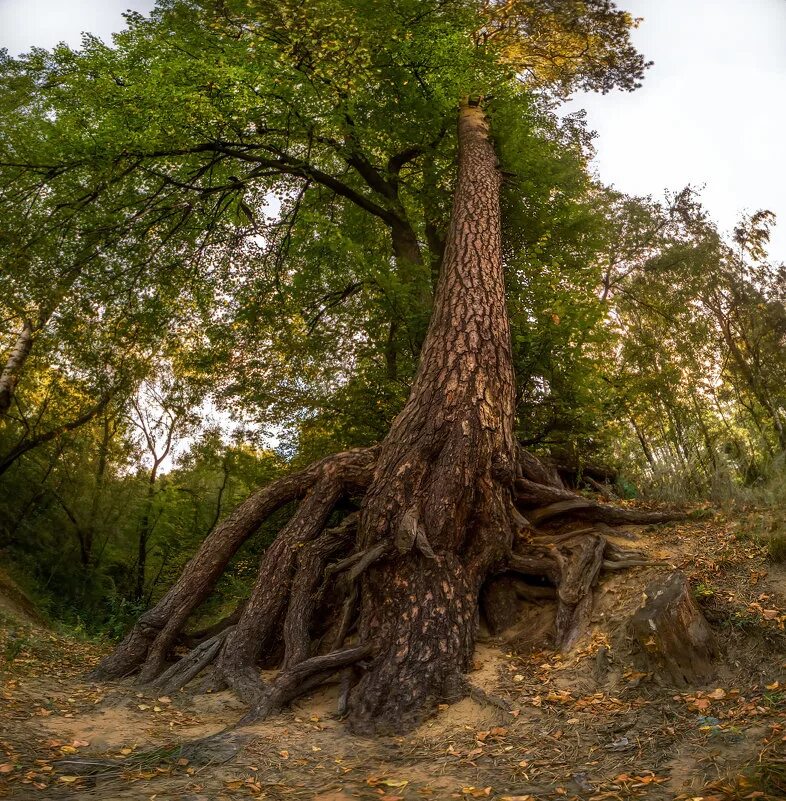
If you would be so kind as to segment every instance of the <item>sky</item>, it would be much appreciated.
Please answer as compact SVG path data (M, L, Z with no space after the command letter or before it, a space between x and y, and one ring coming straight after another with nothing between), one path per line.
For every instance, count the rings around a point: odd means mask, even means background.
M589 127L598 132L596 168L601 179L626 193L661 196L665 189L678 190L688 184L703 188L704 203L723 229L730 229L741 213L768 207L782 221L773 238L771 256L786 262L786 161L784 144L786 128L786 0L618 0L618 5L644 19L633 40L647 58L654 61L641 88L632 94L616 92L608 95L580 95L571 102L570 109L586 108ZM146 13L154 4L149 0L0 0L0 45L16 55L34 45L50 47L61 40L78 47L82 30L107 38L124 25L120 14L128 8Z

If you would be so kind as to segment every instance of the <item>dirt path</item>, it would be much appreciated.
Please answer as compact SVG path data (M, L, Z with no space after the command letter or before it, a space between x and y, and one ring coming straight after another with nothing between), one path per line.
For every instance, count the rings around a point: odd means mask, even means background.
M472 683L510 703L510 712L470 699L439 709L433 717L408 737L368 740L350 735L335 714L336 689L328 687L265 724L194 747L194 742L218 732L238 719L243 708L227 693L158 697L146 695L132 685L96 685L81 679L103 652L102 648L29 626L2 626L0 657L5 659L0 691L0 796L18 799L174 799L196 801L236 798L405 801L430 798L559 799L689 799L784 798L786 783L786 652L783 569L766 565L762 545L740 538L738 527L717 520L650 531L630 531L639 546L689 573L707 614L724 642L725 657L714 683L700 691L680 692L660 687L636 665L623 623L640 601L644 585L663 568L647 567L608 576L597 600L592 635L567 657L543 649L535 634L548 626L549 609L533 605L520 626L503 640L488 640L478 648Z

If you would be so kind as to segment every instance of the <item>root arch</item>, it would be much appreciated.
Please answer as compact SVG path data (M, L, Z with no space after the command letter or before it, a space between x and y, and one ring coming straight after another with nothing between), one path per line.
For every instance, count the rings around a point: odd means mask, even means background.
M539 484L527 475L545 475L532 453L515 466L519 477L509 494L507 523L517 534L504 556L481 567L472 564L470 548L464 561L417 543L417 520L407 544L367 543L358 538L360 513L350 511L338 524L328 525L343 498L359 499L372 478L376 451L369 449L332 456L251 496L244 506L210 535L189 564L179 582L141 620L115 652L105 659L94 674L101 678L118 678L133 672L161 693L173 693L211 669L211 688L229 686L250 708L240 723L250 723L276 712L295 698L342 673L341 707L368 675L363 669L381 657L391 668L381 676L391 696L418 686L423 696L401 703L416 712L403 721L404 727L414 725L431 703L456 699L456 687L469 687L461 674L471 657L479 608L503 602L500 593L485 592L488 579L517 575L546 585L532 588L533 596L557 598L554 645L566 651L575 645L590 620L593 593L602 572L650 563L642 553L614 544L607 538L608 522L645 523L675 519L677 514L612 507L550 484ZM298 508L261 558L257 579L250 595L225 622L201 634L190 651L172 663L172 655L191 612L209 592L236 549L277 508L299 498ZM403 591L387 594L405 624L406 637L385 641L368 636L374 625L363 619L362 580L376 567L378 577ZM424 681L422 673L434 663L434 648L467 655L450 675ZM413 664L420 673L416 681L402 681L394 670L413 649L421 655ZM578 522L578 526L555 534L535 527L528 520ZM266 684L260 677L259 665L276 663L281 667L275 679ZM189 584L196 575L202 583L197 588ZM170 617L159 628L154 625L168 613ZM191 586L187 598L176 594Z

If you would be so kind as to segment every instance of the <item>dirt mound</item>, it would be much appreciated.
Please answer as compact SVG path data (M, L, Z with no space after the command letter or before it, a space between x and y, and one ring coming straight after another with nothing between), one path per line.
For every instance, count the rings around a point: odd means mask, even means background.
M24 592L10 577L4 570L0 567L0 614L14 622L29 625L42 627L47 625L33 603Z

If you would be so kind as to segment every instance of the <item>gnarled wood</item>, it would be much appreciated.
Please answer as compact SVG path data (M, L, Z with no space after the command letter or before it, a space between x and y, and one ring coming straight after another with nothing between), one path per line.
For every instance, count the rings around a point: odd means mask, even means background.
M362 491L369 483L376 453L376 448L349 451L325 458L303 470L273 482L244 501L208 535L195 555L185 567L178 580L155 606L143 614L132 630L115 650L105 658L91 674L92 678L106 679L123 677L133 673L147 660L143 681L150 681L160 673L166 662L166 656L191 613L209 595L226 566L239 548L273 512L290 502L303 497L316 482L327 475L333 477L349 492Z
M238 726L249 725L264 719L270 714L283 707L299 695L316 686L338 670L358 662L368 656L372 650L370 645L364 644L310 658L282 671L270 685L266 687L260 699L254 706L239 722ZM318 676L318 681L314 682L308 680Z
M684 519L685 514L677 511L653 511L621 507L588 499L571 491L538 484L525 478L517 478L515 484L516 497L519 502L528 506L539 507L535 512L525 511L524 515L533 523L540 523L557 516L569 513L574 517L586 520L598 521L610 524L651 524L668 522Z
M250 700L257 698L261 688L255 665L265 650L272 648L281 630L281 621L287 612L300 549L308 546L320 534L343 490L342 486L334 475L326 475L313 487L291 520L263 555L255 584L239 621L224 647L217 665L217 672L240 697ZM301 649L309 646L294 628L299 624L307 625L307 621L299 620L295 609L289 628L289 645L297 650L296 658L302 659ZM333 552L329 546L326 554L318 547L308 555L316 559L327 559ZM329 537L331 547L333 539Z
M586 627L592 610L593 592L603 561L603 555L606 545L604 537L588 535L572 542L565 548L567 555L558 587L558 606L555 624L555 643L563 650L567 651L573 646Z

